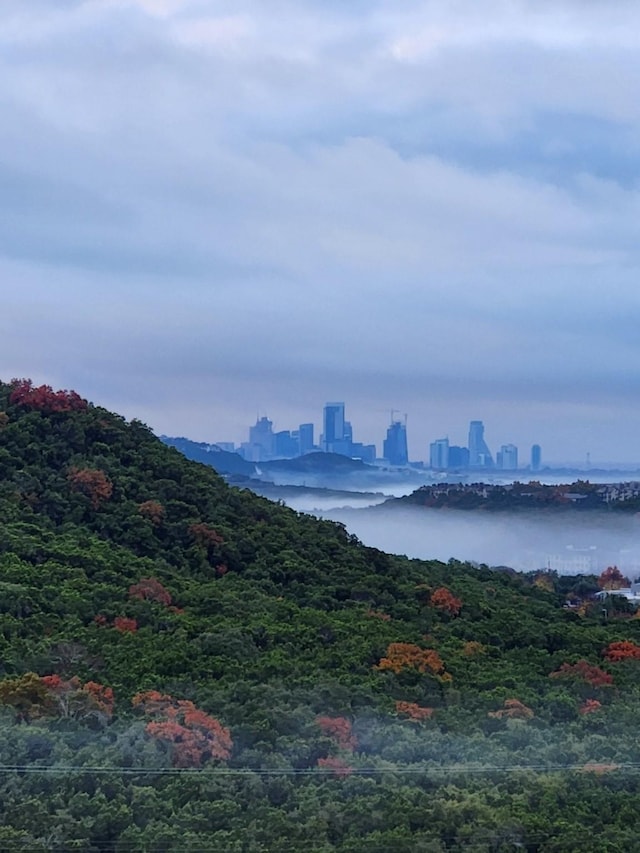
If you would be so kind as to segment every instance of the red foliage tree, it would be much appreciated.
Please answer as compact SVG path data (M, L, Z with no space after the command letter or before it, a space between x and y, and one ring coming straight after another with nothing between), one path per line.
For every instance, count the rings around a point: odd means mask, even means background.
M620 765L613 763L604 763L588 762L580 768L582 772L590 772L598 775L602 775L606 773L613 772L619 769Z
M80 492L88 497L94 510L98 509L102 503L111 497L113 490L113 485L103 470L95 469L73 467L69 469L67 478L73 490Z
M604 651L604 658L610 662L618 662L626 660L640 660L640 646L631 641L619 641L615 642L611 642Z
M225 541L213 527L205 523L194 523L189 526L188 530L194 539L196 543L202 547L209 547L221 544Z
M397 713L407 716L411 721L421 722L431 718L434 712L433 708L419 706L415 703L403 701L396 701L395 705Z
M152 737L166 742L171 745L173 765L179 767L189 767L200 766L209 759L226 760L231 756L232 742L229 730L221 725L219 721L197 708L191 701L179 700L156 691L150 691L135 695L131 703L147 716L156 718L147 724L145 731Z
M585 715L596 712L601 709L602 705L598 700L592 699L586 699L579 708L579 712L581 715Z
M430 605L452 616L457 616L462 606L462 600L456 597L446 587L441 587L433 591L430 597Z
M125 633L134 633L137 631L138 627L136 619L122 616L118 616L114 618L113 627L120 632Z
M617 566L608 566L601 574L598 579L598 584L602 590L615 590L630 586L630 580L623 575Z
M172 601L171 595L161 582L154 578L143 578L137 583L130 586L129 591L129 596L136 599L152 601L167 606L171 605Z
M139 514L151 521L154 526L159 526L163 522L165 515L165 508L160 502L153 500L148 500L137 505Z
M323 734L334 739L337 745L342 749L352 751L357 747L358 743L356 738L352 732L352 724L346 717L333 717L320 716L316 718L316 723L320 728Z
M318 758L317 763L318 768L326 772L330 772L337 777L345 777L349 775L353 772L353 768L341 759L336 757L327 757L325 758Z
M583 659L574 664L563 663L557 671L551 672L549 678L560 679L568 679L579 680L596 687L604 687L613 684L613 676L595 665L591 665L587 661Z
M448 681L452 678L445 670L444 664L437 652L431 649L423 649L414 644L404 643L392 643L387 647L386 657L382 658L376 668L382 670L390 670L397 674L405 670L415 669L422 673L428 672L436 676L441 680Z
M40 410L47 413L58 412L83 411L88 408L88 402L73 391L62 390L54 391L51 386L45 385L34 387L30 379L14 379L11 383L13 389L9 398L10 405L20 405L26 408Z

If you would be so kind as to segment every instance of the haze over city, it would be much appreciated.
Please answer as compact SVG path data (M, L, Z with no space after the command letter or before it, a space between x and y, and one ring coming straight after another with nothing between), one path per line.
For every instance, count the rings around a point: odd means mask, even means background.
M638 175L640 7L632 2L610 3L503 1L487 10L473 3L354 3L164 0L88 0L62 4L5 0L0 9L0 176L4 229L0 239L2 372L73 389L126 415L144 419L157 431L207 441L242 437L257 412L267 413L285 428L307 420L327 400L346 400L361 442L380 444L392 408L409 414L409 454L422 459L432 439L447 435L464 445L469 420L482 419L493 441L544 447L545 460L639 461L640 455L638 389Z

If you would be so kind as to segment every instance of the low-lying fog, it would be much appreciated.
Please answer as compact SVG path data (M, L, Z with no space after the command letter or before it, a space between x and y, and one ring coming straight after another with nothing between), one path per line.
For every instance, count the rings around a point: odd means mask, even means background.
M335 509L317 514L345 524L348 530L366 544L390 552L417 558L447 560L453 558L492 565L506 565L522 571L546 568L569 574L599 572L613 563L633 579L640 574L640 520L635 516L589 512L563 513L554 517L546 513L516 514L457 510L378 506L369 510Z

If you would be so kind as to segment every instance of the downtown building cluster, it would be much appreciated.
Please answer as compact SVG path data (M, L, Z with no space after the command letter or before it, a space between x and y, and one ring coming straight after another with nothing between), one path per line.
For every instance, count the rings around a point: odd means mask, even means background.
M273 422L267 416L257 417L255 425L249 428L249 439L238 447L228 442L217 442L218 447L224 450L235 451L248 461L259 462L285 458L293 458L314 452L336 453L371 464L383 462L395 466L405 466L409 463L406 427L406 422L392 419L383 443L383 456L379 459L376 445L355 441L351 423L345 418L345 402L329 402L324 406L321 433L316 441L314 423L302 423L294 430L273 431Z
M249 428L248 440L236 447L233 443L217 442L220 449L238 452L245 460L258 463L275 459L289 459L315 452L335 453L371 464L384 464L401 467L409 465L406 416L402 419L395 418L393 410L382 446L382 455L378 457L376 445L355 441L352 424L345 418L345 402L327 402L323 408L322 431L316 439L315 423L303 423L293 430L273 431L273 422L267 416L258 416L254 425ZM470 421L467 446L452 445L447 438L438 439L430 444L426 466L436 471L449 471L479 469L517 470L519 466L518 449L514 444L503 444L494 459L485 439L483 421ZM533 471L539 471L542 463L540 445L533 445L528 468ZM423 467L425 463L411 463Z
M495 461L484 437L484 425L482 421L475 420L470 422L467 447L451 445L448 438L438 439L430 444L429 466L433 469L439 471L496 468L500 470L516 471L519 467L518 448L513 444L503 444L497 453ZM529 469L533 471L539 471L542 465L541 446L535 443L531 448Z

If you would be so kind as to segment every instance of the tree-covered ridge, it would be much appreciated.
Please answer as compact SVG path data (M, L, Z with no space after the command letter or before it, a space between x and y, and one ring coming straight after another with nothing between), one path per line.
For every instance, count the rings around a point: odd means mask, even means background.
M211 468L189 462L136 421L129 422L72 394L15 383L0 384L0 682L2 765L24 768L1 781L0 849L67 850L469 850L513 850L570 850L586 820L594 826L580 848L599 850L597 827L623 849L630 849L628 813L639 804L637 780L640 621L621 608L578 612L564 608L568 581L549 575L524 577L461 564L406 560L365 547L337 524L312 518L227 486Z
M408 495L388 501L384 506L407 505L437 508L514 511L519 510L550 510L556 512L563 510L621 510L634 513L640 509L640 482L613 483L600 485L583 480L570 483L555 485L542 484L538 481L516 482L508 484L466 483L444 483L423 486Z

